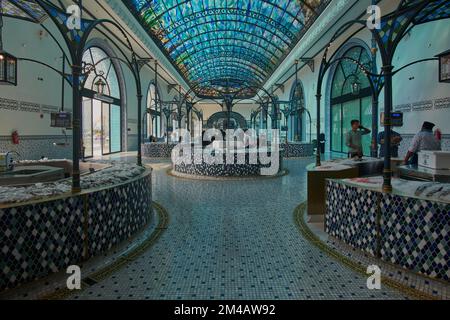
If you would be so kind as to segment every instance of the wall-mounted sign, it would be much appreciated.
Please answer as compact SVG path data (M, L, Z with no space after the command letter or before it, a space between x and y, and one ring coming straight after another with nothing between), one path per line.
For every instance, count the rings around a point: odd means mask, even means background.
M391 115L391 126L396 127L402 127L403 125L403 113L401 112L392 112ZM385 112L381 113L381 125L384 126L385 124Z
M72 128L72 117L71 113L67 112L60 112L56 113L51 113L51 127L60 128Z

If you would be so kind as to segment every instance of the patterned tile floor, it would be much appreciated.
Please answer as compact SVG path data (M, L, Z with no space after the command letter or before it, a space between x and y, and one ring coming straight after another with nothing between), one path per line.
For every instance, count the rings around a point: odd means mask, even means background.
M350 270L332 259L301 237L293 219L293 212L296 206L306 198L306 175L305 166L313 160L287 160L285 166L291 173L286 177L274 179L235 181L193 181L167 176L166 171L171 165L166 162L152 163L154 170L154 199L168 210L170 217L169 227L155 245L135 261L109 278L71 297L73 299L265 299L405 299L403 295L386 287L379 291L367 290L366 278Z

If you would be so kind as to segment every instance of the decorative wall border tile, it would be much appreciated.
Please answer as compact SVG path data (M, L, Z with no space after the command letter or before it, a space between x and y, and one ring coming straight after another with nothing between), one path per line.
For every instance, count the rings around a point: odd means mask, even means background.
M446 97L448 98L436 99L434 105L435 109L440 110L438 109L450 108L450 97Z
M19 109L19 102L15 100L0 98L0 109L15 111Z
M60 110L60 107L43 104L40 104L31 102L14 100L10 99L0 98L0 110L5 110L25 112L40 113L49 113Z
M429 100L425 101L422 101L413 103L412 106L412 110L414 111L431 110L432 110L434 105L433 100Z
M403 105L398 105L394 107L394 110L398 111L407 112L411 112L412 108L412 105L410 104L401 104Z

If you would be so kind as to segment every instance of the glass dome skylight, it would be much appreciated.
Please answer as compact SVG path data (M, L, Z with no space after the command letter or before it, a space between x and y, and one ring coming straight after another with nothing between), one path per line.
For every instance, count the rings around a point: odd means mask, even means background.
M219 97L223 91L233 93L249 86L261 86L298 42L300 38L329 2L329 0L200 0L184 1L180 0L123 0L144 27L200 97ZM251 90L242 91L242 96L254 95Z

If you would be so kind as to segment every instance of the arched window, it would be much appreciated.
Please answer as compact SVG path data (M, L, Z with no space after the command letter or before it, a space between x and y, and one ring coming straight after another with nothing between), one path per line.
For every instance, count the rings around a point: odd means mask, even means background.
M85 157L96 157L113 153L121 152L122 148L121 138L122 134L121 103L120 88L116 70L112 61L108 57L105 51L98 47L91 47L83 54L83 60L85 67L85 72L91 71L86 81L83 93L82 125L84 154Z
M304 91L302 83L299 81L294 84L295 86L292 91L291 100L293 104L292 109L295 112L290 116L289 134L288 136L291 141L300 141L304 140L304 123L303 114L304 114L303 110L305 107L305 102Z
M370 128L372 123L371 92L370 83L357 64L350 60L343 59L337 66L333 78L331 94L331 150L335 152L340 152L347 153L348 149L345 144L345 136L351 129L351 120L359 120L363 126ZM371 70L371 57L367 50L361 46L355 46L346 51L342 57L350 57ZM370 134L363 137L364 154L370 153L371 138Z
M162 122L161 119L161 112L159 104L158 106L159 94L157 88L153 82L149 86L147 94L147 118L146 134L147 138L151 136L158 138L162 136L161 133L162 132L161 127Z

